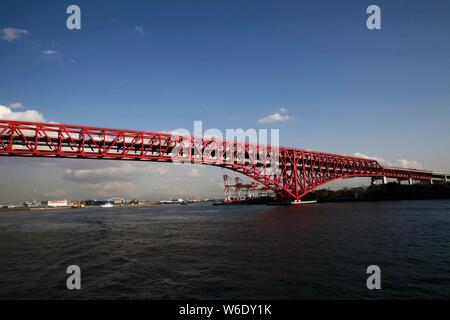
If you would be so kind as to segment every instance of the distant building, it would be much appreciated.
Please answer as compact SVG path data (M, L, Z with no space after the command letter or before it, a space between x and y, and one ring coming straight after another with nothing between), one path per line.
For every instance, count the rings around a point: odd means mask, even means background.
M41 204L42 206L51 207L69 207L71 206L70 201L65 199L66 200L54 200L42 201Z
M115 206L124 206L125 204L125 199L121 198L112 198L107 201L114 203L112 204Z
M124 206L125 204L125 200L121 198L111 198L113 199L103 200L98 200L94 199L86 200L85 202L86 206L98 206L105 207L120 206Z
M128 202L130 203L128 204L133 205L143 205L144 203L144 202L137 199L134 199Z
M22 206L25 208L38 207L39 205L39 203L35 201L28 201L24 202Z
M100 206L104 204L106 204L107 201L102 200L90 199L91 200L86 200L86 206Z

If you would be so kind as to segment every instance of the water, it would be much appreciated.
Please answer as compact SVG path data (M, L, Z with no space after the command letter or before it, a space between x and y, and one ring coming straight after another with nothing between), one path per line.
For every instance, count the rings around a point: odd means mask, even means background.
M109 208L56 210L35 212L0 212L0 298L14 298L149 299L329 299L392 298L397 299L430 298L450 298L450 201L399 201L395 202L338 203L318 204L292 207L258 206L213 206L209 204L180 206L170 205L141 208ZM66 290L66 267L72 264L80 265L82 272L82 291ZM382 290L370 292L366 287L366 267L372 264L380 265L382 275Z

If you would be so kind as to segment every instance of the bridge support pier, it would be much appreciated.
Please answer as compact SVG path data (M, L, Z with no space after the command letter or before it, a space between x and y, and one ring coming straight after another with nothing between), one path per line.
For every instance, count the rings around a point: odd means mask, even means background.
M309 204L317 203L317 200L304 201L298 200L294 200L296 201L292 201L291 204L294 205Z
M397 178L397 180L398 184L402 184L403 181L407 181L407 183L408 185L412 185L413 183L413 179L411 178Z
M434 172L436 173L433 173L431 178L430 181L431 184L438 183L445 183L449 182L449 180L450 176L448 174L439 172Z
M387 184L387 177L385 176L381 176L383 177L372 177L371 180L371 184L374 185L376 184L376 181L380 180L383 185Z

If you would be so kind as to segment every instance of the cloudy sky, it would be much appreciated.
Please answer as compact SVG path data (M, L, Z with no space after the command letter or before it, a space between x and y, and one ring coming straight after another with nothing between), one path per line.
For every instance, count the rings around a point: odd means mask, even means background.
M156 131L192 128L194 120L202 120L204 128L279 128L281 144L300 148L371 157L390 165L450 171L450 27L450 1L377 1L382 13L382 30L371 31L366 28L366 7L372 3L361 1L147 1L75 1L81 8L81 30L69 31L66 27L66 9L73 1L4 1L0 1L0 118L30 120ZM55 198L82 198L115 196L153 198L196 195L221 196L223 191L220 169L210 167L104 161L0 158L0 202Z

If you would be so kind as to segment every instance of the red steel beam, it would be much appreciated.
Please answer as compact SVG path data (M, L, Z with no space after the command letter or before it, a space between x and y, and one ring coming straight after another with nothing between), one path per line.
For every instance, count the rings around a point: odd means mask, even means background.
M320 186L333 180L354 177L385 177L420 180L432 180L432 171L384 167L376 160L276 146L231 141L204 137L184 136L166 133L150 132L58 124L0 120L0 155L9 156L27 156L96 159L157 161L162 162L179 162L212 165L230 169L245 175L274 191L281 197L290 200L299 200L306 194Z

